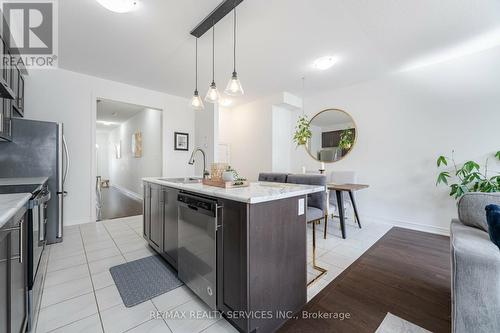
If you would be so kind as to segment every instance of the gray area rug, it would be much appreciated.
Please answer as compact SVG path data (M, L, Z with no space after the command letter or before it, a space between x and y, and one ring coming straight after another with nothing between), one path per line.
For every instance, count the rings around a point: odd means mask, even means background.
M390 313L387 314L375 333L433 333L429 331Z
M183 282L177 278L177 274L159 255L155 255L116 266L110 268L110 272L115 282L121 297L126 307L131 307L146 301L183 285Z

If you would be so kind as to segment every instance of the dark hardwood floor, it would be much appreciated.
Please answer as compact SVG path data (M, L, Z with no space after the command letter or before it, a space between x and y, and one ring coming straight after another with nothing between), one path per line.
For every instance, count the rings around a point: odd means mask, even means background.
M393 228L371 248L308 303L304 306L303 311L313 312L350 313L350 319L303 319L299 313L298 319L290 319L278 332L339 332L374 333L388 312L433 332L451 332L451 282L449 237L399 228Z
M102 206L99 212L98 209L98 221L102 220L113 219L131 216L140 215L143 213L142 201L136 200L124 194L115 188L112 187L108 188L101 188L102 198Z

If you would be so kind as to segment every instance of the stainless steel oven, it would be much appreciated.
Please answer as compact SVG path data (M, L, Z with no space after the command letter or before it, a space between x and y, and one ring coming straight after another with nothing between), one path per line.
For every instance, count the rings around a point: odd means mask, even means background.
M49 256L45 250L46 244L47 209L51 194L46 184L40 190L34 193L29 203L28 222L28 330L31 330L36 322L36 318L40 304L44 279L45 270Z
M189 288L209 306L215 310L217 305L217 232L219 228L218 221L218 213L219 207L215 199L199 196L188 193L180 193L178 196L178 214L179 218L178 235L179 244L178 255L178 276Z

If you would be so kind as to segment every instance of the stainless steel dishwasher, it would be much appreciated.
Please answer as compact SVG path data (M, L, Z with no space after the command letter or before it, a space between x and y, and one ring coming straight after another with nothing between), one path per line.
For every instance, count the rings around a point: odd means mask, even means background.
M179 213L179 218L178 235L179 239L178 260L178 275L181 280L210 307L215 310L217 305L217 294L216 290L217 282L217 240L218 220L218 209L217 200L189 193L181 193L178 195Z

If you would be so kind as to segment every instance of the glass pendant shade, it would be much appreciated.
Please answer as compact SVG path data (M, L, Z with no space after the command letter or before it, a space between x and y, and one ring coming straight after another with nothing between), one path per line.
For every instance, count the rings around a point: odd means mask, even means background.
M202 110L204 109L204 105L202 100L197 90L195 90L191 102L191 107L195 110L197 111Z
M238 77L236 72L233 72L233 74L225 89L225 94L232 96L240 96L244 94L244 92L240 81Z
M215 82L212 82L206 95L205 100L205 101L210 103L214 103L214 104L218 102L220 96L217 88Z

